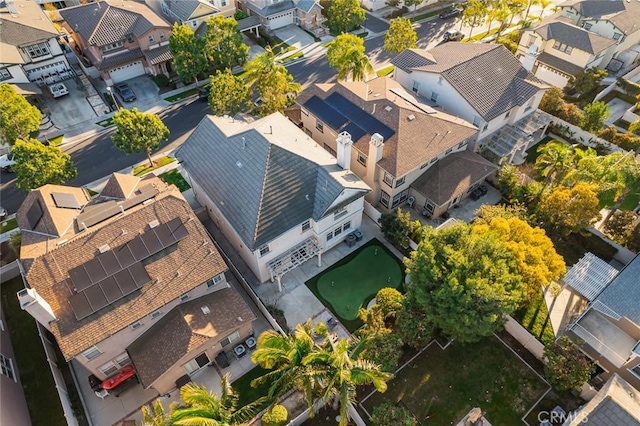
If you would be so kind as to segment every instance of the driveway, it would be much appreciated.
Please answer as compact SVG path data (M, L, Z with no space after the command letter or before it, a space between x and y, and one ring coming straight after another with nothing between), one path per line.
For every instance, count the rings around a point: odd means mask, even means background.
M50 118L54 125L59 129L64 129L97 117L96 113L87 99L81 83L79 88L77 82L78 80L71 79L63 82L69 91L69 94L54 99L47 87L42 88L43 95L42 96L50 111Z
M282 28L275 31L275 35L290 46L294 46L297 50L302 49L310 45L315 43L314 38L297 26L292 24Z
M123 102L122 98L117 93L115 96L119 106L127 109L131 109L135 107L142 111L146 110L155 103L161 101L158 87L149 76L143 75L118 83L119 84L124 83L128 84L135 94L137 98L134 102ZM98 88L99 92L103 93L107 92L105 83L101 80L94 80L94 82Z
M366 17L365 21L363 25L369 32L377 33L381 33L387 31L389 27L389 23L367 12L366 13Z

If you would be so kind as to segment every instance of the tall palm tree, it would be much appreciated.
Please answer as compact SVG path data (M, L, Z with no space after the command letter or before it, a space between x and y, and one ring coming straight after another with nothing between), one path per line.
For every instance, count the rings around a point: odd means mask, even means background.
M273 330L264 331L259 337L257 343L257 348L252 355L252 361L258 364L263 368L273 370L252 381L252 387L265 383L270 383L268 395L269 400L273 401L295 387L303 392L308 406L312 406L314 398L319 395L318 384L309 373L310 369L302 363L304 358L315 351L319 350L313 336L326 336L328 332L325 326L312 327L311 322L307 321L306 323L297 325L293 333L288 335L282 335Z
M538 0L539 6L540 4L541 10L538 19L542 20L542 18L543 14L547 7L548 7L553 4L553 1L551 0Z
M577 148L558 141L553 141L539 147L536 152L540 153L535 162L535 168L541 176L545 177L544 189L553 182L557 183L561 182L568 168L572 161Z
M237 396L230 385L228 373L221 378L221 392L220 396L195 383L190 383L179 389L183 405L173 407L170 417L171 425L184 426L242 426L255 415L264 402L264 397L243 407L237 408Z
M348 404L355 402L357 386L373 384L377 391L385 392L387 388L387 381L393 378L392 374L381 371L380 366L372 362L361 358L368 339L355 339L351 341L344 339L335 340L331 338L327 338L319 351L308 354L303 360L303 364L311 367L311 374L318 379L323 390L321 401L325 404L334 401L339 402L340 421L339 425L344 426L348 425Z
M143 417L143 422L141 426L169 426L170 424L169 417L166 413L164 407L162 403L159 399L156 399L153 405L153 412L147 406L143 406L141 410Z

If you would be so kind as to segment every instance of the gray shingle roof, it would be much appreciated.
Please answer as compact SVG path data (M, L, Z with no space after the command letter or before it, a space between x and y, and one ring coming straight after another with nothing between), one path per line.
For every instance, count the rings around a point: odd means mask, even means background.
M592 54L597 54L615 44L614 40L607 38L583 29L574 25L564 22L557 21L542 25L532 30L541 35L546 40L555 40L572 47Z
M340 183L332 173L341 170L327 152L312 142L305 142L309 137L280 114L274 114L226 135L220 128L221 121L210 116L204 118L176 153L187 171L215 203L246 245L253 251L285 232L311 218L317 220L329 213L328 209L348 185ZM288 139L303 150L309 145L310 159L292 152L279 140ZM355 187L362 190L362 197L366 192L361 183ZM324 161L323 165L318 162L318 154ZM272 133L264 134L265 129Z
M621 316L626 317L640 327L640 282L638 278L640 275L640 255L637 255L607 286L596 299L607 306Z
M106 2L102 1L61 10L60 14L73 31L80 34L90 45L102 46L122 40L128 35L140 36L158 25L169 27L167 23L162 20L144 5L136 5L130 10L120 7L110 5ZM127 8L136 2L127 2Z
M26 46L47 40L58 36L58 34L36 28L6 19L0 18L0 28L2 36L2 42L14 46Z
M420 71L441 74L469 103L485 121L489 121L516 106L524 105L542 88L548 87L523 68L520 62L502 45L490 44L456 43L450 42L426 51L411 49L405 51L392 60L393 64L408 72Z
M259 16L253 15L246 18L237 21L239 31L243 31L250 28L261 25Z
M211 3L201 0L165 0L165 4L170 11L175 14L177 18L183 21L188 21L199 6L202 5L206 7L211 8L211 13L218 11Z
M295 2L295 4L296 8L306 13L310 12L317 3L322 9L322 7L314 0L299 0Z
M151 64L155 65L173 59L172 55L169 50L169 45L165 45L154 49L145 50L144 53L145 56Z
M631 0L630 1L618 0L589 0L585 1L571 0L559 5L563 7L573 6L583 17L598 20L607 20L611 22L628 35L640 30L640 25L638 25L638 16L640 16L640 2Z
M270 4L269 4L262 8L256 4L252 2L245 2L245 5L251 10L261 16L266 17L276 14L284 12L295 8L294 4L292 0L285 0Z
M584 70L584 68L562 59L552 55L546 52L542 52L537 56L536 60L558 70L570 75L574 76Z
M125 64L137 59L145 57L142 51L140 48L136 48L124 52L117 55L110 56L106 58L95 67L101 70L105 70L121 65Z

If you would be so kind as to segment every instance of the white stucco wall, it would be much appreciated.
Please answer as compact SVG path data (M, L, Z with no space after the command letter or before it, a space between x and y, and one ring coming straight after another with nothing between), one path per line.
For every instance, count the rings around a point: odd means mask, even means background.
M20 65L12 65L5 67L11 75L11 78L4 80L0 81L0 83L29 83L29 80L27 76Z

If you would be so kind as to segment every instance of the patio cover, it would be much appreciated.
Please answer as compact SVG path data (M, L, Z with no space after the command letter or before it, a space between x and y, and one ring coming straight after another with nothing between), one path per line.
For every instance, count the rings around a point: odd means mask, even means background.
M500 157L504 157L509 155L517 149L523 146L527 146L532 140L533 133L546 126L551 120L551 116L543 111L537 110L512 125L507 125L503 127L498 131L488 136L488 141L486 147Z
M600 258L588 252L572 267L569 270L562 279L563 282L571 287L588 300L593 301L597 296L618 273L616 269Z
M268 266L272 280L277 279L279 283L282 276L315 256L321 252L316 240L312 238L308 238L290 249L281 255L269 262L267 266Z

